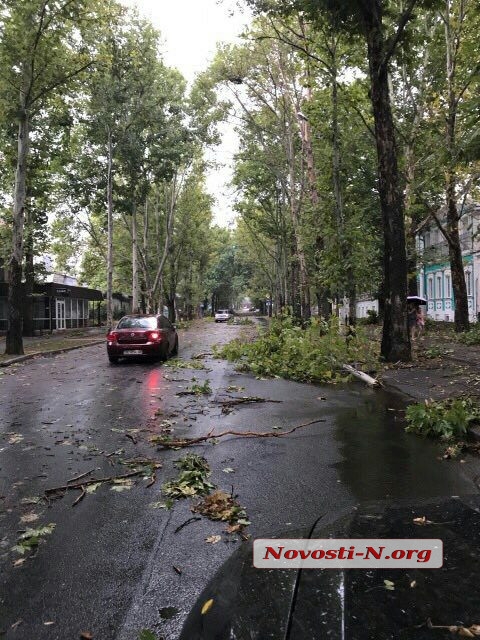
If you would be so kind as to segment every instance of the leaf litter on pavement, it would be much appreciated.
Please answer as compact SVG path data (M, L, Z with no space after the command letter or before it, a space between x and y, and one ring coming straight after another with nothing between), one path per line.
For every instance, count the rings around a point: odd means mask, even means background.
M21 534L17 540L17 544L12 547L12 550L22 555L28 552L36 549L44 537L53 533L55 527L55 523L50 523L35 529L31 528L28 528Z
M211 469L206 459L196 454L188 454L183 458L177 460L174 464L180 471L177 479L169 481L163 485L163 493L170 498L180 499L198 496L205 496L191 507L192 512L199 513L211 520L226 522L228 526L225 533L241 533L242 529L250 524L247 518L246 511L237 501L233 493L229 494L216 488L208 479L211 474ZM213 544L219 540L213 541L214 535L211 540L205 540Z
M180 469L180 473L177 479L166 482L163 486L163 491L166 496L177 499L199 495L203 495L208 493L215 487L207 479L211 473L210 467L204 458L195 454L189 454L183 458L176 461L175 466Z

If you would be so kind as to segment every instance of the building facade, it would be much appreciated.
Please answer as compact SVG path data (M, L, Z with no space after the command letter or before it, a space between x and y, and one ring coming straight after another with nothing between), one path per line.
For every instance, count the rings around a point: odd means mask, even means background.
M434 320L453 322L455 309L455 304L448 253L448 246L446 241L434 220L428 220L420 229L417 236L417 249L419 257L418 291L420 296L427 300L426 312L428 317ZM477 321L480 310L480 292L479 288L480 266L480 205L476 203L466 203L463 207L462 215L459 221L459 231L462 250L470 320ZM443 223L445 218L445 209L439 211L439 218Z
M32 298L34 330L41 332L62 330L86 327L97 323L98 313L103 296L101 291L79 286L74 278L57 274L53 274L46 283L35 283ZM5 281L2 270L0 268L0 332L6 332L8 324L8 312L7 305L8 285Z

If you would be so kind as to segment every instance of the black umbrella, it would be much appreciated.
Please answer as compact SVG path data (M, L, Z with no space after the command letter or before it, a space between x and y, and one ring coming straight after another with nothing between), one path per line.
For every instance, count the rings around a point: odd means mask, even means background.
M422 305L426 305L427 304L427 300L418 296L408 296L407 298L407 302L412 302L416 304Z

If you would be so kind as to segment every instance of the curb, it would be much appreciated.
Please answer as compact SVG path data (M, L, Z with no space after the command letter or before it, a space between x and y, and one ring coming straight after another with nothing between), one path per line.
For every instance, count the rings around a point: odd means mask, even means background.
M48 351L40 351L15 357L5 361L0 362L0 368L4 368L12 365L32 359L39 356L54 355L83 348L100 344L104 343L105 339L89 342L88 344L84 344L67 347L59 349L55 349Z

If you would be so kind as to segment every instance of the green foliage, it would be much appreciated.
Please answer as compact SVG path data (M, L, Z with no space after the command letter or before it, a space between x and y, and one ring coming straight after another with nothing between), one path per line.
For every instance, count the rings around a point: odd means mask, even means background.
M208 380L207 380L202 384L198 384L196 383L191 386L186 392L191 393L198 396L199 395L209 395L213 392L211 388Z
M376 311L371 309L370 309L368 310L367 311L367 315L365 318L361 318L356 321L361 325L377 325L379 322L379 317Z
M290 317L272 321L270 329L253 342L245 342L237 338L216 352L219 356L233 362L239 362L239 369L250 371L258 375L277 376L298 381L311 382L334 383L345 379L345 374L341 369L342 365L351 362L362 362L369 370L376 365L378 357L374 343L366 337L360 327L355 335L347 338L339 333L338 319L334 318L329 324L315 319L305 330L295 325Z
M440 402L428 401L421 403L416 403L408 406L406 412L407 425L405 431L415 433L420 435L440 438L444 440L454 440L464 437L470 424L480 418L480 407L469 399L448 399Z
M234 317L227 321L227 324L234 325L247 326L251 326L255 324L250 318L246 317L240 317L236 316L238 317Z
M471 329L467 332L458 334L457 336L457 340L462 343L471 346L480 344L480 323L476 323L471 325Z
M12 550L22 555L30 551L34 550L45 536L52 534L55 527L55 523L50 523L47 525L32 529L34 528L27 528L25 532L21 534Z
M196 495L206 495L215 487L207 479L211 473L208 463L204 458L194 454L187 454L184 458L180 459L175 462L175 466L181 470L177 479L168 482L163 485L163 493L170 498L179 499Z
M177 330L186 330L190 327L191 323L190 321L186 320L177 320L175 324Z
M151 631L147 629L143 629L140 633L138 637L138 640L157 640L157 636Z
M178 369L185 369L204 370L206 369L205 365L199 360L188 360L190 361L180 359L179 357L175 359L169 360L164 364L164 366L173 368Z

